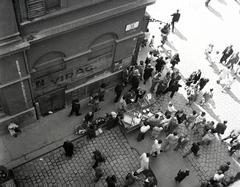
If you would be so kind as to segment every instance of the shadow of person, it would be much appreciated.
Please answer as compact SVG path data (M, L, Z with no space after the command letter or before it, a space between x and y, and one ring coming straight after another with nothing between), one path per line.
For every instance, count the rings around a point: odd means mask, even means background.
M206 112L207 113L214 119L219 122L222 120L220 118L218 114L217 116L208 104L206 104L203 106L202 107Z
M214 100L212 99L211 99L207 102L215 109L216 109L216 105Z
M240 5L240 2L237 0L234 1L239 5Z
M219 2L220 3L226 5L227 5L226 1L222 0L218 0Z
M212 67L213 70L215 74L219 74L220 71L218 67L215 63L213 63L209 66Z
M172 43L167 40L165 44L166 45L170 48L176 52L177 52L177 49L173 46L175 45L170 44Z
M240 99L229 89L225 90L225 92L236 102L240 104Z
M237 81L240 82L240 77L239 76L235 76Z
M174 34L180 38L181 39L187 41L187 39L176 27L175 30L173 34Z
M222 20L223 20L223 18L221 14L210 6L208 6L207 9L216 16Z

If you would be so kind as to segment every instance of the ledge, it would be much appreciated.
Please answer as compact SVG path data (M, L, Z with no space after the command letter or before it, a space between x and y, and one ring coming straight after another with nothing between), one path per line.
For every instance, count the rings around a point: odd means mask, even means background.
M73 31L86 26L115 17L135 10L140 8L145 7L155 2L155 0L140 0L132 2L131 2L111 9L99 12L95 14L83 17L70 22L59 25L42 31L38 33L32 35L34 38L30 41L29 42L33 43L50 37L57 36L57 35Z

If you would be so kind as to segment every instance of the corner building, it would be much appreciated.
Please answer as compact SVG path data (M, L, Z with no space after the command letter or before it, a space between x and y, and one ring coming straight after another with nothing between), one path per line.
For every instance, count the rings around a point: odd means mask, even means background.
M132 59L136 58L141 40L148 23L145 11L147 6L154 3L156 0L2 0L0 7L0 104L0 133L7 126L10 121L14 121L20 124L25 125L30 123L37 119L38 116L43 116L47 115L49 111L55 112L62 109L67 105L71 104L72 99L84 99L99 88L101 83L106 83L108 87L113 86L118 81L121 76L122 69L131 63Z

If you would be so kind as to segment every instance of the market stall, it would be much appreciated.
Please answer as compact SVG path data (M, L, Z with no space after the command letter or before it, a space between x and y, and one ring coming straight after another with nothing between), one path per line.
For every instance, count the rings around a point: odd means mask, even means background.
M123 113L122 126L123 131L127 133L131 132L137 129L141 126L142 121L144 121L152 116L159 111L159 109L156 104L156 98L150 93L146 93L142 98L138 99L138 102L134 103L129 103L126 108L126 112Z

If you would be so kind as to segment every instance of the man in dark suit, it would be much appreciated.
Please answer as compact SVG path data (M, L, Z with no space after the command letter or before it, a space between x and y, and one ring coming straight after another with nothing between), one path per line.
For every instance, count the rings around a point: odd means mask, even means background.
M226 64L227 59L231 56L233 52L232 45L231 45L227 47L226 47L224 51L221 53L223 54L220 60L220 64L221 63L225 62Z
M180 18L180 14L178 9L177 12L172 14L171 17L172 15L172 21L171 22L172 28L172 32L174 32L174 26L175 22L178 22Z

